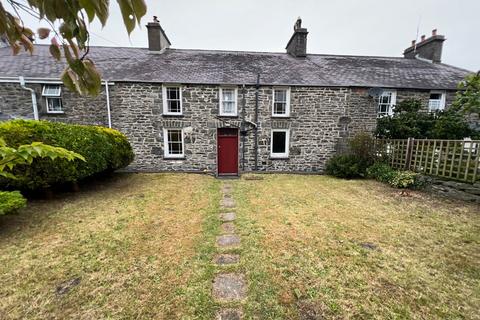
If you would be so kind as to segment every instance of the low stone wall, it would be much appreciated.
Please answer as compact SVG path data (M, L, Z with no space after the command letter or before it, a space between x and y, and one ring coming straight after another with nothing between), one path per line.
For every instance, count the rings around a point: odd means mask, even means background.
M442 180L437 178L433 178L429 184L428 189L433 192L447 197L471 202L480 203L480 181L473 184L460 182L456 181L446 180Z

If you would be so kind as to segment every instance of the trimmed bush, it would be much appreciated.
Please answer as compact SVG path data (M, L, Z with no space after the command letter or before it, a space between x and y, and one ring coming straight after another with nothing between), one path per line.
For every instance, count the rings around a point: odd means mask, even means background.
M50 145L64 148L78 153L85 157L86 161L70 161L59 159L52 160L47 158L41 159L35 159L31 165L20 165L15 167L13 173L18 179L14 180L0 179L0 188L11 188L24 190L44 188L61 183L76 181L105 172L112 171L125 167L133 161L134 155L126 136L115 130L97 126L74 125L56 122L19 120L15 120L0 124L0 135L9 146L16 147L38 141Z
M368 165L365 161L357 156L353 155L337 155L328 160L326 167L326 173L336 177L349 179L354 178L364 177L366 172Z
M417 183L419 176L419 174L411 171L396 171L391 179L388 181L391 186L397 188L414 188L418 186Z
M391 168L388 164L380 162L376 162L378 163L375 163L367 169L367 177L386 183L390 183L388 182L395 176L396 172L395 170Z
M0 191L0 215L8 214L26 206L26 200L19 191L14 191L10 192Z

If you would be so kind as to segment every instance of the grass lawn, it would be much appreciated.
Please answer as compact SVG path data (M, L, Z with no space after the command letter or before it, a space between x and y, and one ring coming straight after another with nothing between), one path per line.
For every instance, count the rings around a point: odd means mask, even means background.
M478 206L446 200L417 192L408 197L399 196L398 192L374 181L346 181L323 176L285 175L261 175L263 180L228 180L234 187L233 195L237 205L237 232L241 237L240 264L221 269L212 264L220 222L218 218L222 182L208 176L188 174L122 174L78 193L60 195L54 200L34 201L17 215L0 216L0 319L152 319L212 319L220 306L211 299L212 280L217 272L244 272L248 281L248 298L242 305L246 319L316 319L371 318L386 319L479 319L480 310L480 211Z
M177 319L197 313L194 302L198 295L208 291L192 292L188 290L201 280L194 272L203 268L195 268L208 225L208 217L213 217L216 212L219 195L218 181L208 176L194 175L131 174L118 176L89 190L75 194L63 195L52 201L36 201L17 215L0 216L0 319L94 319L115 318L129 319L144 318Z
M341 319L348 318L371 319L480 319L480 211L478 206L444 200L419 193L412 193L411 197L401 197L397 191L376 182L359 180L349 181L322 176L282 175L265 175L263 180L241 180L236 183L235 195L239 203L240 227L244 241L242 266L249 278L250 294L246 307L248 317L262 319Z

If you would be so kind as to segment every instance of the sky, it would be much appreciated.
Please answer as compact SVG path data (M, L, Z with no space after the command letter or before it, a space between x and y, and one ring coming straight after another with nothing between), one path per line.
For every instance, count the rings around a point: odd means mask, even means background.
M408 47L417 36L417 26L419 30L418 39L423 34L430 36L432 29L438 29L438 34L445 35L447 39L444 44L442 62L473 71L480 71L480 0L336 0L192 0L146 0L148 8L147 15L143 18L141 29L136 29L129 38L124 27L116 1L110 1L110 15L107 25L103 29L97 21L90 25L92 45L148 47L146 25L156 15L170 40L173 48L251 51L285 52L285 47L292 34L295 21L300 16L303 22L302 26L309 29L307 51L308 53L386 56L402 56L403 50ZM35 28L43 24L31 18L25 17L25 21L28 26Z

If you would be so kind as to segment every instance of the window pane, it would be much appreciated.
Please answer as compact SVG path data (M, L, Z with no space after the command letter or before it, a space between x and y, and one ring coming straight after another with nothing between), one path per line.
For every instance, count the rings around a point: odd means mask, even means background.
M430 94L430 100L441 100L442 96L440 93L434 93Z
M46 99L47 103L47 111L52 112L56 111L57 112L62 111L62 106L61 99L59 98L48 98Z
M275 102L286 102L286 95L287 91L285 90L280 90L276 89L274 92L274 98Z
M175 113L179 113L181 112L180 105L180 101L176 100L169 100L168 102L167 100L168 106L168 112Z
M180 99L179 88L167 88L167 99L170 100L178 100Z
M59 85L45 85L43 91L43 95L46 96L60 96L61 91Z
M286 103L282 103L276 102L274 104L274 114L286 114Z
M273 138L272 145L272 153L285 153L286 151L286 132L273 131L272 136L272 140Z
M235 101L235 91L232 89L222 89L222 101Z
M226 114L234 114L235 112L235 102L233 102L223 101L223 110L222 112Z

